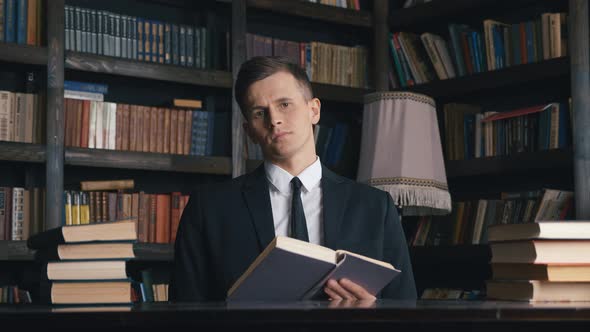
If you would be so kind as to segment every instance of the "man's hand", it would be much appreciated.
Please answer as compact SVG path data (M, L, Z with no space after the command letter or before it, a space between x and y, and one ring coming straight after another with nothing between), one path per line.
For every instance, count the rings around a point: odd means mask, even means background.
M328 281L324 289L325 293L329 296L331 301L343 301L341 300L354 301L358 300L367 301L372 301L376 300L376 297L370 293L361 286L347 279L343 278L338 281L331 279Z

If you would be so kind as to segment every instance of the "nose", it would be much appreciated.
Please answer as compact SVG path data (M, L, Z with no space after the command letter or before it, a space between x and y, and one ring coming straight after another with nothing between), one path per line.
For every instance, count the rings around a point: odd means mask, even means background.
M282 118L281 113L273 107L270 107L267 113L267 119L266 119L269 126L270 128L275 127L281 125L283 121Z

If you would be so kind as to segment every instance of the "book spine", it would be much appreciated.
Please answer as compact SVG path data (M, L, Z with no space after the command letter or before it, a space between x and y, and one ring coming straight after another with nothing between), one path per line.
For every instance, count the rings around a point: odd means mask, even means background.
M173 63L172 62L172 58L171 53L172 50L171 45L171 26L169 23L165 23L164 26L164 63L169 64Z
M26 44L27 34L27 0L17 0L16 13L16 40L17 44Z
M99 10L96 13L95 22L96 20L96 54L100 55L104 55L104 45L105 29L104 24L103 11Z

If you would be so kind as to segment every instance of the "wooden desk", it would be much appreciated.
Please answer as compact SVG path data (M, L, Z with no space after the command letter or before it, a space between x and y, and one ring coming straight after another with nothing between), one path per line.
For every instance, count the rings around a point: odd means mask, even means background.
M3 327L12 327L25 330L36 329L40 331L65 331L69 330L114 332L115 331L291 331L406 331L537 331L541 328L547 328L551 331L590 331L590 303L544 303L536 304L505 302L417 301L419 302L379 301L368 308L342 307L333 309L328 302L270 303L248 303L234 304L212 303L165 303L141 304L120 310L96 307L91 311L72 308L61 308L34 305L0 306L0 321Z

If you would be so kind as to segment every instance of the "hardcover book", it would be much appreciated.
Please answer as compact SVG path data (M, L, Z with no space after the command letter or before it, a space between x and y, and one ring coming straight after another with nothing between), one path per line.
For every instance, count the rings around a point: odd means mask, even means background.
M278 300L304 300L313 299L322 294L324 284L330 279L338 280L342 278L346 278L360 285L373 294L377 294L395 277L401 272L388 263L343 250L333 250L322 246L291 238L279 236L274 239L233 285L229 290L227 297L227 301Z

